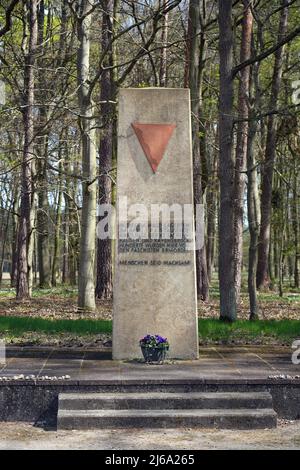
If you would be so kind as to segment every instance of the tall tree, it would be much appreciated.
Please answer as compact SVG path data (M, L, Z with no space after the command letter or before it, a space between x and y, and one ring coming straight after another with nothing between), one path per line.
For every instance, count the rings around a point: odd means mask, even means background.
M200 105L202 97L203 68L205 48L204 33L201 29L201 13L200 2L196 0L190 0L189 8L188 41L189 56L188 54L189 66L188 80L191 96L192 128L193 167L194 189L194 201L195 205L203 203L203 195L204 191L203 178L203 162L205 156L201 154L200 137L199 139L200 129ZM209 295L209 291L206 256L206 246L204 245L201 249L197 250L196 255L197 277L197 289L199 297L203 300L207 300Z
M167 52L168 30L168 22L169 14L167 11L163 16L163 20L161 34L161 45L162 45L160 57L160 67L159 78L160 86L162 87L166 87L167 85ZM165 10L167 6L167 0L160 0L161 3L162 1L162 9Z
M277 119L275 114L272 112L268 118L267 129L267 136L264 162L262 166L261 205L261 222L258 247L258 256L257 275L256 280L258 289L269 287L270 280L268 268L270 241L271 212L272 206L272 184L276 151ZM271 89L271 95L269 105L269 110L276 110L278 103L281 83L284 52L284 46L276 49ZM281 0L281 9L278 33L278 45L285 37L287 32L288 22L288 8L289 0Z
M94 111L89 83L90 75L90 40L93 6L94 2L91 0L80 0L79 9L77 19L77 31L79 44L77 56L77 65L78 95L80 110L80 123L82 143L82 173L83 177L82 188L81 241L80 239L79 285L78 308L85 310L95 310L95 279L94 272L95 268L96 236L96 205L97 189L96 166L96 143Z
M219 122L219 143L220 161L219 165L220 185L220 210L219 233L219 277L220 299L220 319L230 322L236 320L236 293L234 279L234 239L233 235L234 221L234 217L233 196L232 191L234 180L233 134L233 81L232 77L233 59L233 35L232 12L232 0L219 0L219 13L218 17L219 25L220 83Z
M208 169L208 177L206 198L207 216L207 243L206 247L207 255L207 269L209 282L211 281L215 262L215 258L217 241L217 222L218 200L218 191L219 187L218 172L218 128L216 128L215 136L213 134L213 142L215 145L212 152L209 152Z
M246 163L248 132L249 100L249 90L250 66L241 69L239 80L238 99L238 114L237 137L235 165L233 203L234 201L234 273L237 302L239 301L241 286L241 276L243 252L243 228L244 206L244 200L246 173ZM240 62L242 63L248 60L251 54L251 42L253 19L250 0L243 0L243 6L244 8L242 26L242 33L240 57Z
M250 121L248 133L247 152L247 176L248 180L247 191L247 212L250 238L248 262L248 288L250 308L250 320L254 320L258 318L258 307L256 283L257 255L257 250L260 220L260 206L258 186L258 181L257 162L255 154L255 140L257 132L258 124L256 117L256 112L258 111L260 99L259 92L258 78L259 65L253 67L250 89L249 104L250 102L250 114L249 112Z
M31 231L31 208L32 186L32 170L34 127L34 101L35 71L37 40L38 31L37 22L37 0L34 0L26 2L29 31L29 38L28 51L25 58L24 83L23 117L24 131L24 142L22 163L21 186L21 196L19 226L18 239L17 286L16 293L19 300L25 299L30 296L28 260L28 253Z
M115 107L114 102L116 98L115 72L112 68L114 64L113 33L117 4L116 0L104 0L102 3L103 7L101 39L101 51L107 51L102 65L103 69L100 78L100 102L101 114L103 122L100 139L99 156L99 204L110 204L112 201L112 180L111 178L113 154L113 144L115 113ZM112 244L110 239L98 239L97 246L97 270L96 297L102 299L109 299L112 295Z
M47 169L49 145L48 146L49 136L49 132L45 126L48 120L47 111L46 106L42 104L47 102L45 90L46 79L45 70L43 66L43 62L46 50L44 42L45 40L45 5L44 0L40 0L38 7L38 60L37 58L38 75L37 79L38 83L38 89L37 98L41 104L39 107L39 132L38 139L39 143L38 148L39 158L37 164L37 196L38 200L37 219L37 246L38 256L39 284L41 288L49 288L51 285L51 272L49 246L49 225Z

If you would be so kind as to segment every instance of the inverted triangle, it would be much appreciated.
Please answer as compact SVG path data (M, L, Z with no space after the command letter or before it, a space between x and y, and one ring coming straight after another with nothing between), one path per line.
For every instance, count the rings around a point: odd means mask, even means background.
M159 165L165 153L166 148L176 126L175 124L145 124L134 122L132 126L153 172L156 173Z

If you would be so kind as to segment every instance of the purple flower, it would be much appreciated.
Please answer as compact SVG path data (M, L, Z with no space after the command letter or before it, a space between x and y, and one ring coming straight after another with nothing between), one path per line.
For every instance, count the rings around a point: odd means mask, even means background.
M147 334L140 340L140 344L143 345L150 347L157 347L155 346L163 345L168 346L168 342L167 338L163 337L160 335L155 335Z

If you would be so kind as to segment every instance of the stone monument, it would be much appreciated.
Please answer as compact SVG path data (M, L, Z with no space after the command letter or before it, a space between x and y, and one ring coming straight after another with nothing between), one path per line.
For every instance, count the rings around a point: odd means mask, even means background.
M194 227L193 214L187 222L181 217L187 207L193 207L193 196L190 99L189 89L142 88L140 89L121 89L119 96L118 160L117 167L117 240L115 246L114 288L113 313L113 359L129 359L141 357L139 342L140 338L147 334L158 334L168 338L170 345L169 358L194 359L198 357L198 342ZM171 222L168 229L166 221L169 212Z

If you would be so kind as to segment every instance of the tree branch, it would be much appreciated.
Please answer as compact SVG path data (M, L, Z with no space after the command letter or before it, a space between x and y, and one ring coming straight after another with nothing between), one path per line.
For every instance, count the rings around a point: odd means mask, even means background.
M242 70L246 67L247 67L256 63L260 62L268 57L284 46L286 44L291 41L300 34L300 27L298 27L275 45L260 54L259 55L241 63L237 66L233 68L232 73L232 78L236 78L234 77Z
M18 4L19 0L12 0L12 1L6 10L5 15L5 24L0 30L0 37L1 37L7 33L11 28L12 24L12 13L16 5Z

